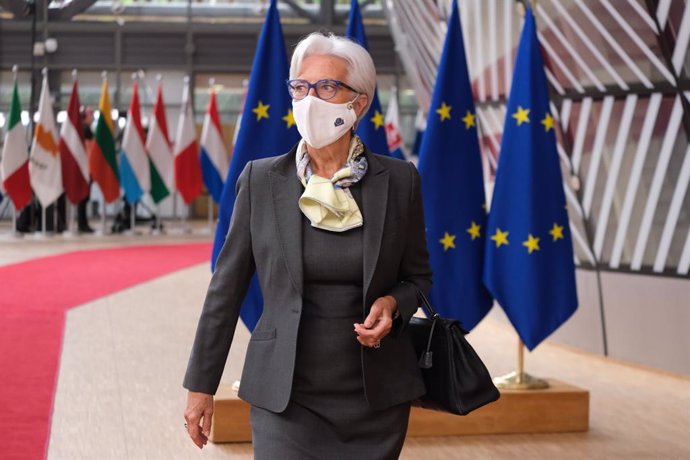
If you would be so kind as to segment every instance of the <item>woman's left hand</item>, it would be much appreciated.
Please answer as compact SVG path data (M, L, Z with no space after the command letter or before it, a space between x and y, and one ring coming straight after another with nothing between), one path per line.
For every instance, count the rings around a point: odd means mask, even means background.
M390 333L392 327L393 315L397 308L397 300L393 297L389 295L375 300L371 307L370 312L363 324L357 323L354 324L354 329L357 334L357 339L362 345L374 348L378 348L382 339Z

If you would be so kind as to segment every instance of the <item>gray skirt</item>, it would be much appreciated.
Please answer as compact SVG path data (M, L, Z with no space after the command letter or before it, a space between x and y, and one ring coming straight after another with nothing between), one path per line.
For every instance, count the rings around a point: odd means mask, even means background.
M250 410L255 460L305 460L309 459L348 460L390 460L398 458L404 443L410 412L409 402L378 411L372 410L365 398L361 364L361 345L357 342L352 323L361 321L361 288L354 286L320 286L310 285L308 289L301 318L291 399L285 411L276 413L254 406ZM342 303L353 306L344 309ZM341 304L341 308L333 308L335 304Z

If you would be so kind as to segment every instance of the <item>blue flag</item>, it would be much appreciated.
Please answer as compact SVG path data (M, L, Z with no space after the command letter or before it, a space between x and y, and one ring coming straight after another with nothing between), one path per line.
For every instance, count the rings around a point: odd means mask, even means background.
M527 348L531 351L571 316L577 307L577 300L573 252L554 127L554 120L549 111L549 98L541 51L532 10L528 8L518 50L506 117L488 226L484 279L487 287L503 308Z
M476 115L464 49L463 39L457 5L454 0L425 132L421 142L418 167L422 178L422 191L431 267L434 275L431 293L431 300L439 314L460 320L468 331L476 326L491 308L492 299L482 282L483 257L486 228L486 214L482 164L476 122Z
M285 83L288 78L288 64L285 45L276 0L272 0L260 35L252 67L251 75L237 139L228 173L221 196L218 224L215 235L212 256L212 269L214 269L217 258L224 243L228 231L235 200L235 188L237 179L247 163L252 160L286 153L299 139L291 108L291 101ZM263 300L256 275L254 276L242 306L240 317L249 329L253 330L262 312Z
M378 96L378 91L375 90L373 101L367 113L361 120L355 132L362 138L365 145L373 152L378 154L392 156L389 151L385 129L385 119ZM355 41L368 50L368 46L361 15L359 5L357 0L352 0L348 21L346 36ZM404 159L400 151L396 156L397 158Z

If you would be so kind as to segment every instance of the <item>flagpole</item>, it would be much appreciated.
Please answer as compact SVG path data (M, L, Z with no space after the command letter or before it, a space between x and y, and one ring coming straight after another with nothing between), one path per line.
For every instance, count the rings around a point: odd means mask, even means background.
M136 202L130 204L130 231L132 235L136 234L135 228L136 226Z
M161 230L160 209L160 205L157 203L155 206L155 225L153 231L150 233L153 235L159 235L163 232Z
M9 200L11 204L12 208L12 230L11 235L15 238L22 238L23 236L22 232L17 231L17 212L16 208L11 200Z
M497 388L504 390L536 390L549 388L549 383L545 380L534 377L524 371L524 344L520 338L518 337L517 371L512 372L503 376L497 377L493 379L494 383Z
M208 223L207 228L204 232L204 234L213 234L213 199L209 191L208 200ZM215 78L209 78L209 87L210 91L214 91ZM221 134L223 133L218 133Z
M102 205L101 218L101 231L100 233L103 237L106 233L106 206L105 197L103 197ZM100 115L103 116L103 114Z
M46 230L46 207L42 205L41 204L42 216L42 230L40 236L40 237L45 238L47 237Z
M209 193L208 200L208 220L207 227L204 231L203 233L206 234L211 234L213 231L213 199L211 195Z

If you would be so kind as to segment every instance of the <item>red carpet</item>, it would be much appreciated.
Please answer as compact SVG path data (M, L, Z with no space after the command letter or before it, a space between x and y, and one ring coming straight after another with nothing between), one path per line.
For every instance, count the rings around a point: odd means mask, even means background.
M0 386L0 459L42 459L46 456L54 394L56 386L66 310L175 271L208 261L212 245L206 243L193 244L145 246L82 251L35 259L25 262L0 267Z

